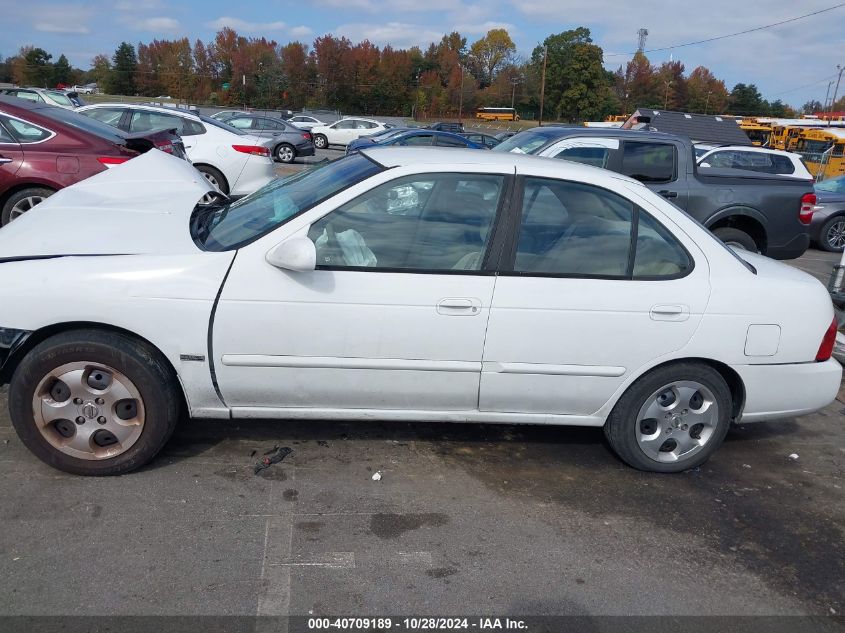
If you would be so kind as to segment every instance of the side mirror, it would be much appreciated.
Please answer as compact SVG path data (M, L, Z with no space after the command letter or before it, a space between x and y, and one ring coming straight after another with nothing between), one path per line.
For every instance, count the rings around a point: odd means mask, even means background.
M699 162L699 167L711 168L711 166L709 163L705 162L701 162L700 164Z
M301 236L289 239L277 245L268 252L265 258L268 263L278 268L302 272L316 270L316 247L313 241L307 237Z

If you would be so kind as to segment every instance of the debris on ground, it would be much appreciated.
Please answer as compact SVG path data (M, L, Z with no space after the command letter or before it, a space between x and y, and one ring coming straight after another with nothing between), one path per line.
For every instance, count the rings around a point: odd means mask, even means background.
M752 468L751 467L751 465L747 464L742 464L742 467L748 469Z
M372 476L372 480L375 481L380 481L382 478L382 472L380 471L376 471Z
M250 454L250 457L254 457L257 453L257 450L253 449Z
M789 459L794 461L799 459L799 455L797 453L793 453L788 456Z
M290 447L280 447L277 445L269 451L265 452L264 456L260 462L255 465L254 469L254 473L257 474L272 465L280 462L293 451Z

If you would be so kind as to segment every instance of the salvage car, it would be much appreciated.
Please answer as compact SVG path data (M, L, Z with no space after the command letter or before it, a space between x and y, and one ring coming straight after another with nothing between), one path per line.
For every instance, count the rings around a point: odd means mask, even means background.
M310 129L315 147L319 149L326 149L333 145L345 146L361 136L374 135L391 127L391 126L374 120L350 117L342 119L331 124L317 125Z
M172 130L156 130L132 134L126 133L68 110L8 97L0 97L0 226L8 224L59 190L154 148L187 159L180 137Z
M813 277L761 255L733 252L682 211L638 181L588 166L498 152L391 147L367 149L272 183L243 200L196 204L211 188L188 164L155 151L55 194L40 210L0 230L0 383L10 382L8 401L12 423L24 444L45 463L72 473L102 475L129 472L157 455L185 411L196 418L324 419L558 424L603 427L612 449L630 466L649 471L676 472L701 465L719 447L731 423L793 417L826 407L838 393L842 371L831 355L837 328L827 290Z
M522 131L498 145L493 151L523 153L578 162L608 169L637 179L690 214L732 247L761 253L776 259L791 259L800 257L811 243L808 232L816 200L812 180L734 169L698 168L691 140L685 137L666 133L616 129L573 127L544 127Z
M424 128L400 131L394 134L388 134L365 136L354 140L347 145L346 150L347 154L369 147L380 146L433 146L472 149L487 149L484 145L479 144L461 135Z

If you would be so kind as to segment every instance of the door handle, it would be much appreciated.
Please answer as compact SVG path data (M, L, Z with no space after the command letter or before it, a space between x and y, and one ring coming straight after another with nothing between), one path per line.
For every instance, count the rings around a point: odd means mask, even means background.
M684 321L688 319L690 314L689 307L685 305L675 304L667 305L656 305L651 308L650 313L651 320L672 321Z
M14 160L13 159L0 156L0 164L5 164L10 163Z
M481 308L481 304L480 300L471 298L444 298L439 301L437 305L437 312L442 315L453 316L463 316L480 314Z
M665 190L666 189L658 191L658 194L666 198L677 198L679 194L675 191Z

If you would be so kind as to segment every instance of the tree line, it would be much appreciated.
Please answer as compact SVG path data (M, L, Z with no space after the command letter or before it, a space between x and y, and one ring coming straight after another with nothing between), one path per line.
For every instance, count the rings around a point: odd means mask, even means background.
M282 44L263 37L246 37L227 27L217 32L212 42L158 39L143 44L121 43L111 56L97 54L87 71L71 67L64 53L54 62L50 52L30 45L0 63L0 80L41 87L96 82L103 92L122 95L169 96L193 103L264 108L329 108L354 113L430 117L466 115L478 107L514 107L527 119L539 115L542 76L545 68L544 119L564 121L602 120L606 115L628 113L637 106L713 114L796 116L796 111L780 100L766 101L753 83L737 83L731 90L706 67L700 66L687 73L683 62L674 60L655 65L641 51L614 72L604 68L603 49L592 41L590 30L582 27L551 35L535 48L527 59L520 58L506 29L493 29L472 43L455 31L425 49L380 47L366 40L357 43L332 35L319 36L310 45L297 41ZM801 108L806 112L819 111L821 103L810 101ZM833 107L845 109L845 97Z

